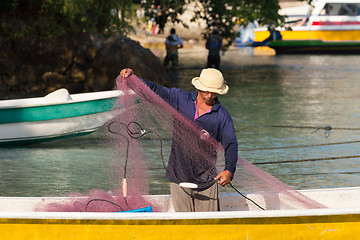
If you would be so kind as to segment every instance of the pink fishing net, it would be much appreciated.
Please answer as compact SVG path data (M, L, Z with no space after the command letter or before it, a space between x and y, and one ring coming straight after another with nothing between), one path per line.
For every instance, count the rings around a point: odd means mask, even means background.
M127 78L118 76L116 80L117 88L123 92L116 102L114 109L119 113L108 125L108 140L113 153L110 162L112 171L108 175L114 189L111 193L99 190L90 191L88 195L72 195L65 202L48 204L38 209L49 211L97 211L104 212L123 211L146 207L151 204L146 197L149 193L149 183L150 173L162 169L165 177L165 173L176 179L172 172L167 169L167 161L169 157L172 144L176 144L186 158L191 159L191 163L186 166L186 173L197 175L200 171L205 173L209 176L216 176L218 172L224 169L224 151L221 145L215 140L196 126L194 122L185 117L158 96L140 79L135 75L131 75ZM261 195L262 199L259 203L263 209L288 209L323 208L324 206L306 197L269 174L263 171L246 160L239 158L232 185L235 189L228 187L220 188L238 192L248 196L256 194ZM154 211L166 211L167 209L159 207L154 207ZM202 180L193 178L198 183Z

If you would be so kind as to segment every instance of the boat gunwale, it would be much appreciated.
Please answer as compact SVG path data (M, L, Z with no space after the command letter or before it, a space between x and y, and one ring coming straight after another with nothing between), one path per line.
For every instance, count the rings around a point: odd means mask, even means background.
M349 208L345 207L331 207L333 208L311 209L297 209L275 210L268 210L262 211L258 209L249 211L231 210L215 212L201 212L200 214L197 212L175 212L171 210L167 212L115 212L117 213L109 212L50 212L38 211L36 212L32 210L18 211L0 211L0 219L6 218L43 219L47 218L56 219L77 219L100 220L147 220L151 219L155 220L178 219L203 219L222 218L226 219L257 218L283 218L321 216L338 215L336 216L349 215L353 215L357 217L358 221L360 220L360 207ZM54 196L52 197L0 197L0 200L4 203L14 201L18 201L22 204L28 201L35 205L40 202L65 200L70 198L68 197L58 197ZM320 194L325 193L348 194L357 193L360 189L360 187L347 187L343 188L319 189L308 189L300 190L300 193L306 194ZM168 200L172 197L166 194L164 195L149 195L143 196L151 202L156 201ZM237 193L221 193L220 196L237 196Z
M47 106L65 105L78 103L85 102L101 100L115 98L121 96L122 92L119 90L111 90L109 91L96 92L84 93L70 94L71 100L61 101L53 101L47 102L44 97L26 98L18 99L4 100L0 100L0 110L2 110L28 108ZM27 101L34 101L34 103L30 104L23 104ZM5 104L8 103L10 105L1 106L5 103ZM77 98L80 96L86 96L83 98ZM20 102L17 106L15 102ZM93 96L100 95L95 98ZM11 105L11 103L15 103L14 105Z
M0 223L5 221L18 220L63 220L70 221L74 220L99 221L130 221L134 220L139 221L146 221L150 220L155 221L159 220L164 221L171 220L196 220L200 221L207 220L225 220L223 221L232 220L228 223L234 222L235 218L239 221L248 219L248 221L255 222L262 221L262 223L268 219L269 223L276 223L280 224L291 221L291 219L298 218L297 223L301 218L301 222L323 222L329 217L336 218L331 221L359 221L360 217L360 208L344 209L311 209L277 210L255 211L231 211L209 212L123 212L109 213L99 212L0 212Z

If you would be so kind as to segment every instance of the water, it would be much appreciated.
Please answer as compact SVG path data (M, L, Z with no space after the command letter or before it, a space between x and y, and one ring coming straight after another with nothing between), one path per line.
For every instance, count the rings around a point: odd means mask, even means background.
M256 56L245 54L243 50L231 50L222 57L222 71L230 87L228 95L219 97L221 102L233 116L239 144L239 155L288 184L296 189L343 187L359 186L360 178L359 158L360 154L360 125L358 121L360 105L359 92L360 88L358 63L360 56L330 56L326 55L282 56ZM104 128L97 132L86 136L43 143L26 147L0 149L0 196L62 196L71 192L85 193L89 190L95 188L107 190L111 188L107 174L110 170L109 159L113 153L111 148L102 140L107 129ZM184 49L180 54L180 70L172 75L177 85L186 90L193 90L190 82L193 77L198 76L206 60L206 51ZM154 167L150 174L150 194L168 194L168 185L164 177L165 171ZM150 151L148 160L161 169L161 162ZM335 129L328 133L323 129L315 128L329 126ZM269 127L275 125L284 127ZM346 128L341 131L336 128Z

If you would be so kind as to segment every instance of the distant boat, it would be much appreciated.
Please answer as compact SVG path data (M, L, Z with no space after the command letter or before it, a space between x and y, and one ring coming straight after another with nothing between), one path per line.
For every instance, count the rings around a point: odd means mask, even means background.
M311 40L279 40L277 41L273 41L269 42L267 46L268 46L276 51L276 54L360 54L360 41L333 41Z
M257 24L248 30L253 32L254 38L244 43L242 38L238 38L235 46L268 46L274 49L277 54L294 53L316 53L320 54L324 53L335 54L341 53L346 54L359 54L360 42L360 0L318 0L313 2L315 7L306 4L296 7L281 9L279 13L287 18L285 27L275 29L276 33L280 33L281 38L269 33L268 26L260 26Z
M114 103L121 94L119 90L74 94L69 94L68 90L64 89L59 89L43 97L8 100L4 100L0 101L0 145L7 145L31 143L66 137L72 137L90 133L95 131L99 128L106 122L114 117L114 111L111 111Z
M41 212L40 206L67 202L70 198L42 197L0 197L0 238L9 240L16 239L142 239L239 239L274 240L283 239L290 240L305 239L309 240L326 239L357 239L360 233L360 210L359 206L360 188L349 188L306 190L299 192L328 207L324 209L260 210L236 193L222 193L220 196L221 212L174 212L170 196L162 195L145 196L151 206L163 208L165 212L92 212ZM249 198L266 206L266 201L260 193L245 194ZM279 197L280 209L282 202Z

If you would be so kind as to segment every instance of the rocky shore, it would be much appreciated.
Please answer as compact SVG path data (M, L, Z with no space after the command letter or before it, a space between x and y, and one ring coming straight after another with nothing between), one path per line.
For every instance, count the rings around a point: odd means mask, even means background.
M165 39L168 34L170 27L164 33L152 35L144 28L137 28L136 33L128 36L116 35L106 39L101 36L93 35L81 35L81 37L68 36L49 44L37 43L21 43L10 45L3 44L0 39L1 46L0 51L0 99L10 99L20 97L26 97L43 96L50 92L60 88L67 88L70 93L75 93L110 90L114 88L114 81L122 68L130 66L139 76L160 84L171 87L172 85L166 69L162 66L162 61L165 55ZM183 28L177 27L178 33L183 39L184 47L181 52L199 49L204 50L204 42L198 30L196 35Z
M142 47L139 42L124 36L113 36L107 39L99 38L89 35L80 39L75 42L59 40L55 43L47 45L39 44L33 44L25 45L22 43L11 45L1 44L0 53L0 99L7 99L21 97L43 96L50 92L60 88L67 88L70 93L76 93L96 91L110 90L114 88L114 81L121 69L125 67L130 67L134 69L139 76L167 86L171 86L165 69L162 64L161 60L156 56L147 47Z

